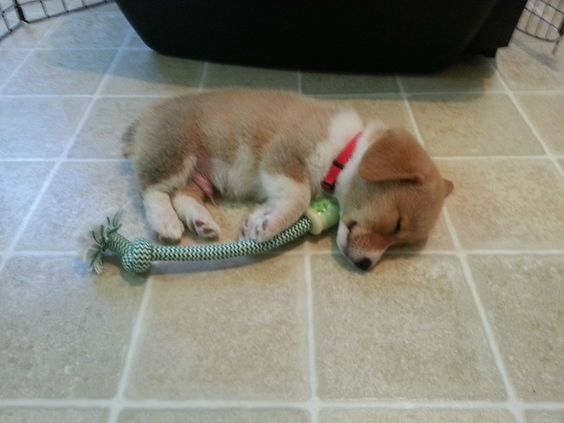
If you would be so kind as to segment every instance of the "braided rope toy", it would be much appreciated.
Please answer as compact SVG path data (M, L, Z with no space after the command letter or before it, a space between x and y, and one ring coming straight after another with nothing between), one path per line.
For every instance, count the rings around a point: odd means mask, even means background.
M145 239L138 239L131 242L117 232L121 228L119 212L112 218L107 217L106 222L90 233L93 243L88 248L85 255L90 268L97 273L101 273L103 268L103 256L105 252L109 251L121 257L122 268L127 272L142 273L148 272L151 268L153 261L204 261L225 259L234 257L259 254L275 249L301 237L308 233L316 235L336 224L339 218L338 202L331 198L324 198L312 202L302 218L269 241L259 242L252 240L245 240L222 244L187 246L167 246L155 245Z

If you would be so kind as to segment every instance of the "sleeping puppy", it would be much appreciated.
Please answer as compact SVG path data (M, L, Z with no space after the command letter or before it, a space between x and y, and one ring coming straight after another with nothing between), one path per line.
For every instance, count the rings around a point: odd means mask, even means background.
M280 92L235 90L200 93L168 100L146 111L128 131L127 137L132 143L127 147L132 154L148 222L161 238L173 242L179 241L186 227L204 239L216 237L221 230L205 207L205 199L211 199L214 191L227 198L260 200L260 204L241 225L240 238L262 241L269 240L301 217L312 199L331 194L339 201L341 214L337 237L338 248L350 261L363 270L371 268L391 245L414 243L425 239L438 218L444 199L452 190L452 183L442 178L430 158L414 138L404 129L386 129L373 124L365 125L354 111L341 109L335 105Z

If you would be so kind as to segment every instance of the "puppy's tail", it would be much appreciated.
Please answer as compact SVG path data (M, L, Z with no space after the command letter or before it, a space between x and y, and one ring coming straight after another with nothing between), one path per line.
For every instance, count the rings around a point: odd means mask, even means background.
M123 147L122 148L122 153L124 157L130 157L134 152L134 148L135 134L137 127L138 122L136 121L130 125L122 136Z

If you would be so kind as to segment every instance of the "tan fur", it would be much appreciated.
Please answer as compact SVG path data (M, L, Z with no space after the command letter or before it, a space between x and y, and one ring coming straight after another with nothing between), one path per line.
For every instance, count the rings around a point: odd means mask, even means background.
M299 179L304 177L300 163L326 135L328 122L336 110L334 106L324 105L292 95L281 93L254 91L242 93L238 91L219 91L173 98L146 110L136 129L136 141L134 151L134 160L139 173L141 189L170 177L179 171L185 158L191 155L218 158L228 163L232 161L240 144L250 145L257 159L264 156L273 172L288 172Z
M180 239L179 222L171 218L173 208L188 227L205 236L216 236L219 228L204 208L204 191L192 181L192 176L209 180L222 195L237 198L254 198L265 200L242 224L241 237L268 240L295 221L305 210L311 198L321 195L319 188L320 179L338 153L363 126L356 113L346 112L331 104L280 92L232 90L203 93L171 99L149 109L127 133L133 138L133 158L139 179L140 188L147 199L146 207L151 210L150 223L163 238L176 240ZM438 217L444 198L452 189L452 183L443 180L428 156L409 133L401 129L383 130L364 130L357 152L340 176L336 195L343 209L337 242L343 252L356 264L365 259L374 264L385 249L396 243L409 243L425 238ZM174 200L165 204L160 193L172 194ZM403 229L397 234L393 233L400 215Z

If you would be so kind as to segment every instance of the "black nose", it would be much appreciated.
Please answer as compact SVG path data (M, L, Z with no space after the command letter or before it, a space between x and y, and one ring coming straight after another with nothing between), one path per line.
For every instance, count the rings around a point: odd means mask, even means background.
M372 266L372 262L371 260L367 258L364 258L354 263L359 269L363 270L367 270Z

